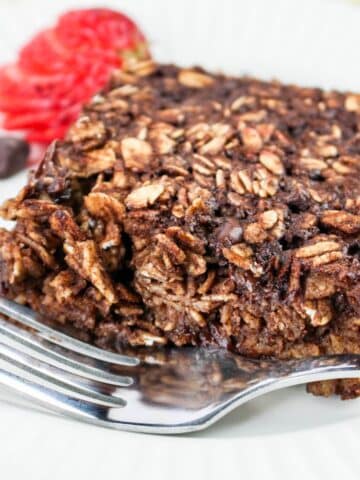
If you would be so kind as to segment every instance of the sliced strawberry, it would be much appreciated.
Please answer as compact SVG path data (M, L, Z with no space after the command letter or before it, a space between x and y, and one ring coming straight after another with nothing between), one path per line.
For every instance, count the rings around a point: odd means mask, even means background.
M69 63L72 53L59 42L53 29L49 29L39 33L33 40L20 51L18 63L23 70L40 74L42 73L47 74L51 72L57 71L61 72L65 65Z
M57 35L64 45L74 48L82 49L90 47L95 47L110 50L114 50L126 48L135 43L144 41L144 37L139 31L136 25L126 16L118 12L103 8L71 11L61 17L56 28Z
M30 98L12 97L8 97L0 96L0 111L6 112L8 114L15 114L20 112L29 111L40 111L49 109L55 106L55 102L50 98Z
M0 117L2 123L7 129L24 131L30 141L44 143L63 136L72 122L76 119L83 103L89 100L108 80L113 69L122 67L123 56L128 55L129 51L140 58L147 58L148 54L143 35L132 21L122 14L105 8L73 11L62 16L55 27L41 31L20 52L17 63L0 67Z
M6 129L15 129L17 130L29 128L41 128L48 127L56 118L56 122L63 123L67 123L69 119L73 119L80 112L77 105L68 109L56 110L47 110L35 112L31 111L16 115L5 115L4 125Z
M55 139L63 138L65 135L69 127L64 125L65 126L60 126L41 130L31 129L27 130L27 138L29 142L48 143Z
M72 72L48 76L40 75L28 74L16 65L11 65L6 68L3 68L0 72L0 96L19 96L26 98L51 97L51 92L54 87L58 88L61 84L64 91L72 85L73 85L76 80L75 72Z

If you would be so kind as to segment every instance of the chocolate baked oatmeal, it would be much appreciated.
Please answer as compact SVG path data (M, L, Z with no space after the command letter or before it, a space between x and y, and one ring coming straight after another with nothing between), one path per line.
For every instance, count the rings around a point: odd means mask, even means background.
M0 231L0 293L28 305L47 318L63 324L71 324L88 335L89 340L101 346L114 339L125 345L216 345L249 357L291 358L331 353L360 352L360 96L213 74L200 70L148 63L137 64L131 71L115 73L109 85L88 104L63 141L53 144L24 189L2 207L3 218L16 221L13 231ZM312 384L308 389L319 394L339 393L345 398L360 395L360 380L341 380Z

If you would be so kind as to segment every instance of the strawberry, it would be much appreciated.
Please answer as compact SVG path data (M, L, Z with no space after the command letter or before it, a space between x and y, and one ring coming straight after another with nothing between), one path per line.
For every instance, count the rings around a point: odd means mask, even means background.
M59 42L53 29L48 29L37 34L30 43L23 48L20 53L18 63L21 68L25 71L44 73L51 71L62 71L65 65L66 61L72 54Z
M0 67L0 107L1 127L10 130L22 130L29 141L46 144L54 139L63 137L70 124L76 119L84 103L107 82L112 70L121 67L125 58L130 54L143 58L148 58L148 52L143 34L132 20L121 13L104 8L71 11L61 16L55 26L39 32L20 52L16 63Z

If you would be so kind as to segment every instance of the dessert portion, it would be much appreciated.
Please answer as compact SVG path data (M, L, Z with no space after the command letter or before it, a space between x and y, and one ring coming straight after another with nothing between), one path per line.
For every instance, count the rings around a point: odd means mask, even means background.
M101 347L112 341L129 346L184 345L221 346L245 356L289 358L360 351L360 96L240 78L209 74L200 68L185 69L148 62L138 63L131 71L115 72L107 87L92 99L63 141L53 144L25 188L2 207L2 217L16 221L14 231L0 231L0 293L30 306L49 320L75 326ZM310 390L319 394L339 393L345 398L360 395L360 380L341 380L310 385Z

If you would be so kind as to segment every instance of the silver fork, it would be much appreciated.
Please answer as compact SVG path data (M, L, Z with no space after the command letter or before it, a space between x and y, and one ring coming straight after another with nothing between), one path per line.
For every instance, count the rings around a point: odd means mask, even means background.
M32 310L0 297L0 312L18 322L16 324L0 318L0 383L36 404L58 414L102 426L140 432L171 434L183 433L204 429L240 405L269 392L294 385L320 380L360 377L360 355L335 355L288 361L247 359L224 350L196 348L138 349L123 355L94 347L40 323Z

